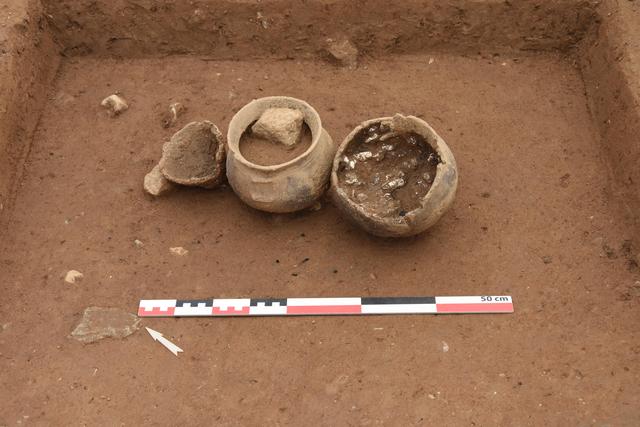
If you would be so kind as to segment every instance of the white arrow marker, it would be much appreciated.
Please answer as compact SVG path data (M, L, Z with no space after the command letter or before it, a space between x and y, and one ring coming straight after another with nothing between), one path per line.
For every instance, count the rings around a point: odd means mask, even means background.
M176 356L178 355L178 352L183 352L183 350L173 343L164 337L163 334L150 328L146 327L146 329L151 336L155 341L158 341Z

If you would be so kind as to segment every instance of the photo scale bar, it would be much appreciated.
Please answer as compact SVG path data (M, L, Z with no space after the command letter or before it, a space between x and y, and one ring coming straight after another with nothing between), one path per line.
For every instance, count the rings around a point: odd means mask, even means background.
M200 299L192 300L140 300L138 317L219 317L242 316L281 316L326 315L443 314L514 313L513 302L511 296L444 296L442 297L367 297L321 298L286 298Z

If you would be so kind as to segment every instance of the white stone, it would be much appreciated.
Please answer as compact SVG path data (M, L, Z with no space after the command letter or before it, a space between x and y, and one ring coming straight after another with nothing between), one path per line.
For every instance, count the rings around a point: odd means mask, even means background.
M354 156L356 160L361 161L365 161L373 157L373 154L369 151L363 151L365 152L360 152L356 154Z
M80 281L84 278L84 275L80 272L75 270L71 270L66 273L64 281L71 284L74 284Z
M401 178L397 178L391 180L384 184L383 184L382 188L385 190L392 191L404 186L405 184L405 180Z
M163 127L167 128L173 126L177 121L180 116L184 113L186 109L182 103L176 102L178 103L173 103L169 105L169 109L162 119L162 123Z
M113 117L120 114L128 109L128 105L125 99L115 94L109 96L102 100L101 106L109 110L110 113Z
M175 185L171 182L162 174L158 164L144 177L144 190L148 193L154 196L160 196L169 192L173 189Z
M262 26L262 28L266 29L269 27L269 23L262 13L263 12L258 11L256 17L257 22Z
M183 256L187 255L189 251L182 247L172 247L168 250L173 254L179 256Z
M299 142L304 116L302 112L298 110L286 108L268 108L261 116L258 120L252 127L252 131L255 136L286 145L291 146Z

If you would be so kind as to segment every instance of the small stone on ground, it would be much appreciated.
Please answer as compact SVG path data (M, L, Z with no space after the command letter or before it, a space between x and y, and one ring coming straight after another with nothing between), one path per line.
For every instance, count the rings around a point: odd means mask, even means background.
M80 281L84 278L84 275L80 272L75 270L71 270L66 273L65 278L65 282L72 284L74 284Z
M179 256L183 256L187 255L189 251L182 247L172 247L168 250L173 254Z
M168 111L163 115L162 122L163 127L166 128L173 126L177 121L180 116L184 113L185 109L184 105L178 102L177 103L173 103L169 105Z
M144 190L149 194L157 197L165 194L169 192L174 188L174 184L170 181L161 173L159 165L157 165L144 177Z
M122 113L128 109L128 105L126 101L121 97L115 94L109 96L101 101L101 106L105 108L109 111L112 116L116 116Z
M91 343L107 338L113 338L122 339L134 333L139 327L140 319L134 315L117 308L93 307L88 307L85 310L81 321L71 333L71 337L86 344Z
M345 38L335 39L327 39L327 51L335 62L344 67L347 67L354 70L357 66L358 54L358 50L354 44L349 40Z

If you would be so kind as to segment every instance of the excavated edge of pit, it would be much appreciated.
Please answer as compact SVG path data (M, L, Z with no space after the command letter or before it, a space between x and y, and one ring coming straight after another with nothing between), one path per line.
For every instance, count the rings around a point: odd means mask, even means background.
M14 0L7 3L2 7L3 17L7 18L0 30L0 233L6 224L6 213L10 211L20 182L23 165L31 146L31 141L45 103L48 90L56 74L60 61L59 48L55 43L46 21L41 3L36 0Z
M613 0L606 0L598 10L602 21L582 42L577 52L577 56L584 80L588 104L600 136L603 153L609 168L609 189L611 197L624 206L627 220L635 225L630 231L637 243L640 239L640 5L636 2L617 2Z
M309 0L301 3L295 0L201 0L195 3L176 0L153 0L96 2L92 0L42 0L49 22L66 55L124 56L128 57L180 54L214 55L218 59L293 57L316 56L325 46L327 38L348 37L363 54L377 56L438 50L465 53L535 50L562 50L574 45L582 39L596 19L596 0L547 0L539 2L494 0L407 0L396 2L385 0L368 0L361 2L350 0Z
M562 51L575 53L583 74L588 101L610 166L611 193L627 207L628 216L640 225L640 167L640 24L640 5L630 2L583 0L550 0L542 3L489 0L481 2L464 0L388 2L381 0L368 0L367 7L348 0L311 0L302 7L291 0L204 0L195 4L170 0L157 1L145 0L132 4L123 0L98 3L88 0L12 0L4 8L10 18L0 32L0 153L0 230L12 205L33 134L46 99L47 89L54 77L62 56L86 55L109 57L139 57L178 54L209 55L217 59L250 58L316 58L324 52L327 38L347 36L358 46L361 55L377 57L393 54L442 51L464 54L533 51ZM640 236L638 224L634 229L635 238Z

